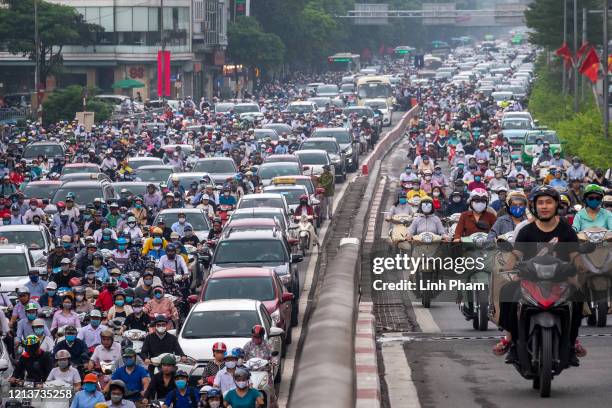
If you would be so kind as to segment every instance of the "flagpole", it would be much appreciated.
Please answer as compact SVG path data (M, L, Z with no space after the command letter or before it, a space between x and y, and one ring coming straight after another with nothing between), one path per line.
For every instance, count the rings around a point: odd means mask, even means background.
M566 44L567 38L567 0L563 0L563 7L564 5L563 12L563 44ZM567 91L566 68L566 60L564 57L563 61L562 78L562 92L565 94Z
M586 45L587 39L587 9L583 7L582 12L582 46ZM584 100L585 96L585 84L586 82L584 76L581 76L581 100L585 101ZM580 63L576 60L576 64Z
M603 92L603 118L604 136L607 140L609 136L609 118L608 91L609 84L608 71L609 67L608 66L608 16L609 0L604 0L603 21Z
M577 0L573 0L573 24L574 28L573 39L573 48L575 54L578 48L577 41L578 33L577 4ZM574 111L578 112L579 108L578 99L578 69L577 64L574 64L574 76L573 80L574 102Z

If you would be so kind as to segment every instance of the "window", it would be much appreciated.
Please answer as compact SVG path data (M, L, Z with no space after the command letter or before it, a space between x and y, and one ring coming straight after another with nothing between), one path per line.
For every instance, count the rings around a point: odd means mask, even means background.
M144 32L149 31L148 24L149 26L149 12L148 8L144 7L133 7L133 31L138 32Z
M157 8L148 8L148 30L151 31L158 31L159 29L159 9Z
M100 7L100 24L105 30L105 32L114 32L114 14L113 7Z
M116 7L116 31L121 32L133 32L132 21L132 14L133 8L129 7Z

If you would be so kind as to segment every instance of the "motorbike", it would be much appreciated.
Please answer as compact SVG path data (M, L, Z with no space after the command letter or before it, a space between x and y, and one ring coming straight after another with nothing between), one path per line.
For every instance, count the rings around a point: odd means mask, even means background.
M501 289L506 283L510 282L510 277L505 268L506 266L514 257L511 252L506 252L499 250L495 254L495 263L494 268L491 272L491 292L489 308L489 320L494 322L495 324L499 324L500 310L500 293ZM499 247L505 245L511 245L514 241L514 233L512 231L497 237L496 245Z
M475 330L484 331L488 330L489 311L490 274L493 269L492 261L494 258L491 252L495 250L495 244L488 240L487 233L482 232L478 232L466 237L462 237L461 241L463 256L467 258L477 259L481 259L484 264L484 268L471 270L464 278L466 283L479 284L484 285L485 290L481 290L475 289L463 291L460 295L461 301L458 308L468 321L472 319L472 325ZM475 288L479 285L473 285Z
M454 236L455 230L460 218L461 214L462 213L454 213L449 216L445 218L442 220L444 225L448 230L449 232L449 236L452 237Z
M294 221L297 227L297 236L299 249L304 257L306 254L311 248L311 247L316 240L313 239L312 234L316 234L314 231L313 224L312 224L314 217L309 215L303 215L300 217L294 217Z
M408 227L412 221L414 215L408 214L396 214L391 217L390 221L392 225L391 229L389 231L389 238L391 242L398 250L406 252L410 252L411 246L409 242L406 239L408 231Z
M416 296L421 299L422 306L428 309L431 305L431 301L439 292L431 290L420 290L421 285L420 282L437 281L439 276L439 272L434 265L430 265L430 262L428 262L413 274L416 284L417 289L415 292ZM412 257L419 257L423 256L426 259L433 258L440 248L440 243L443 238L439 235L428 232L424 232L412 237Z
M264 407L271 407L276 405L276 392L274 387L274 383L280 382L280 375L274 376L274 372L278 372L275 362L259 358L251 358L243 364L249 371L251 375L250 380L255 388L264 396Z
M123 337L132 341L133 345L133 349L138 353L142 352L141 351L144 339L148 333L142 330L135 329L131 329L123 332Z
M218 214L221 219L222 223L222 225L225 225L231 214L232 206L230 205L220 205L219 208Z
M610 242L612 242L612 232L602 228L592 228L578 233L579 240L583 242L589 242L595 246L594 252L587 254L579 254L587 271L586 274L580 276L581 280L581 286L586 289L587 303L591 312L587 319L588 326L606 327L607 323L607 316L609 308L611 304L610 293L612 286L612 252L610 249Z

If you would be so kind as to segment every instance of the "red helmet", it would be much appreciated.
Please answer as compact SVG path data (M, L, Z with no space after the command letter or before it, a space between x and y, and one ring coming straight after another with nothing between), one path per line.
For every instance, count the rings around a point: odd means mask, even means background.
M304 194L302 194L299 198L300 201L305 200L307 201L308 199L308 195Z
M38 201L35 199L31 199L29 203L31 205L36 205L36 206L38 205Z
M57 202L56 206L59 208L65 208L66 204L62 201L58 201L60 202Z
M261 338L262 337L265 335L265 329L260 325L254 325L252 329L252 336L255 337Z
M72 287L80 286L81 284L81 279L77 277L74 277L69 280L69 286Z
M217 351L221 351L225 353L227 350L227 346L222 342L218 342L214 343L212 348L213 352Z

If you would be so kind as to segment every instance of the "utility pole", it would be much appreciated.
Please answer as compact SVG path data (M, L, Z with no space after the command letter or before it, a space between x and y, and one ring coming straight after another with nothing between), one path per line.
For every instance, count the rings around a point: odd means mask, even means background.
M34 92L38 92L39 85L40 81L40 68L39 64L40 52L39 46L40 46L39 34L38 9L38 0L34 0L34 27L35 57L35 72L34 79L35 81Z
M607 139L609 136L609 112L608 97L609 93L608 86L609 88L608 68L608 57L609 53L608 48L608 16L609 0L604 0L603 21L603 66L604 70L603 77L603 116L604 137Z
M567 44L567 0L563 0L563 44ZM566 61L564 57L563 61L562 76L562 92L565 94L567 91L566 65Z
M574 54L578 49L578 44L577 40L578 34L577 3L577 0L573 0L573 23L574 29L573 46ZM574 64L574 71L573 69L574 75L573 79L574 101L574 111L578 112L579 108L578 99L578 68L577 64Z

